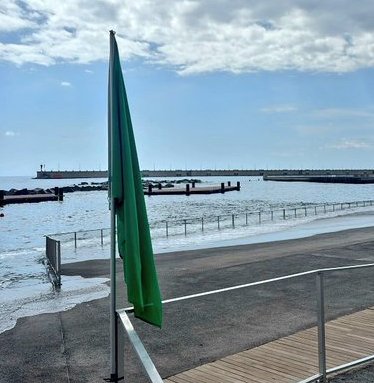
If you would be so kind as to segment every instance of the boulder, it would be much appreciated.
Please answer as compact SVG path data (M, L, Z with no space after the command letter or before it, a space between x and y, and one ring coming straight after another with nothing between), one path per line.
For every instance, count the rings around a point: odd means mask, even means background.
M13 195L29 195L30 193L28 189L24 188L25 189L16 190Z

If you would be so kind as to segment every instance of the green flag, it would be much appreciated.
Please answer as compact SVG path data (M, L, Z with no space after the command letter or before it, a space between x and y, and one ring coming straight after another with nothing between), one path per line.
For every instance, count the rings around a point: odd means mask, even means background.
M134 305L135 316L145 321L160 327L162 323L162 307L161 298L154 261L152 245L137 154L132 125L116 40L113 32L111 32L111 52L109 74L109 125L110 137L109 142L112 159L109 168L111 179L111 191L114 204L111 208L116 211L118 250L123 260L124 266L125 281L127 285L128 300Z

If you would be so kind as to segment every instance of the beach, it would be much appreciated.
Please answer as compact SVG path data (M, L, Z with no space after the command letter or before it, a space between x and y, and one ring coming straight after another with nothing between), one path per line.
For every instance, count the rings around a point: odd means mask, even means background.
M162 331L132 318L135 327L160 372L163 378L240 351L250 348L316 325L315 279L310 276L248 288L181 302L177 302L164 305L164 325ZM167 299L319 268L369 263L374 261L374 227L368 227L322 234L309 237L290 240L166 253L155 256L163 299ZM31 382L99 382L109 377L109 299L107 297L76 305L73 309L56 313L36 315L19 319L15 327L0 334L0 382L13 382L25 380ZM374 306L372 269L339 272L326 278L326 320ZM63 265L63 276L81 276L85 278L108 278L109 264L107 260L92 260ZM126 347L125 369L128 382L147 382L128 343ZM118 307L127 307L120 259L117 276L118 288Z

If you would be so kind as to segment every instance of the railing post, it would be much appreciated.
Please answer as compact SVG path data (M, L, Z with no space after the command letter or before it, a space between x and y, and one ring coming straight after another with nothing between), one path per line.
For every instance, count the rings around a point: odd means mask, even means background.
M286 217L285 210L286 209L283 209L283 217L284 221Z
M75 248L77 248L77 234L78 233L74 232L74 240Z
M204 219L202 216L201 221L201 230L204 231Z
M168 221L165 222L166 226L166 236L167 238L169 234L168 231Z
M259 216L259 224L261 224L261 212L260 210L258 214Z
M341 210L343 210L343 203L339 204L341 205Z
M58 283L60 287L61 285L61 244L59 240L58 242Z
M218 231L220 228L220 216L217 216L217 221Z
M333 208L333 212L335 212L335 204L333 202L332 206Z
M306 217L307 215L307 207L304 207L305 215Z
M246 221L246 225L248 225L248 214L246 211L245 215Z
M48 236L45 236L46 242L46 256L48 260L49 258L49 240Z
M324 204L324 213L326 213L326 204Z
M232 214L232 227L235 228L235 216L236 215Z
M316 216L317 214L317 206L314 207L315 213Z
M271 221L275 220L274 219L273 214L273 210L271 210Z
M185 218L184 221L184 226L185 230L184 231L186 236L187 232L187 222Z
M297 218L297 210L295 207L294 212L294 217Z
M317 302L317 311L318 333L318 356L319 372L321 376L321 381L322 383L326 382L326 355L325 332L325 322L324 287L324 275L320 270L316 275Z
M101 244L103 247L103 229L100 230L101 240Z

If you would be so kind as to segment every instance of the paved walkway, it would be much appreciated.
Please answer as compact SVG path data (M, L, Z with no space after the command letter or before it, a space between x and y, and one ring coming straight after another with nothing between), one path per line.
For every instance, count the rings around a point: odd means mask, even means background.
M315 276L290 280L212 296L164 305L164 326L161 330L131 317L135 328L163 378L169 377L242 351L254 348L315 326L316 322ZM218 248L156 255L156 260L161 290L165 299L207 291L319 268L342 266L374 262L374 227L320 235L302 239L223 248ZM79 304L70 310L21 318L14 328L0 334L0 383L28 382L33 383L101 383L110 375L109 342L109 298L104 298ZM326 316L329 321L374 306L374 287L373 268L335 273L325 279ZM64 281L68 276L99 277L108 277L110 263L106 260L98 260L63 264L62 290L64 294ZM149 383L130 345L126 342L126 366L125 371L127 383ZM123 273L120 260L118 266L118 308L127 304L123 282ZM56 293L56 306L60 297Z
M245 382L262 383L270 382L289 383L298 382L318 373L317 327L308 329L249 350L238 353L170 377L164 382L169 383L241 383ZM327 368L331 368L374 354L374 307L340 318L326 323Z

